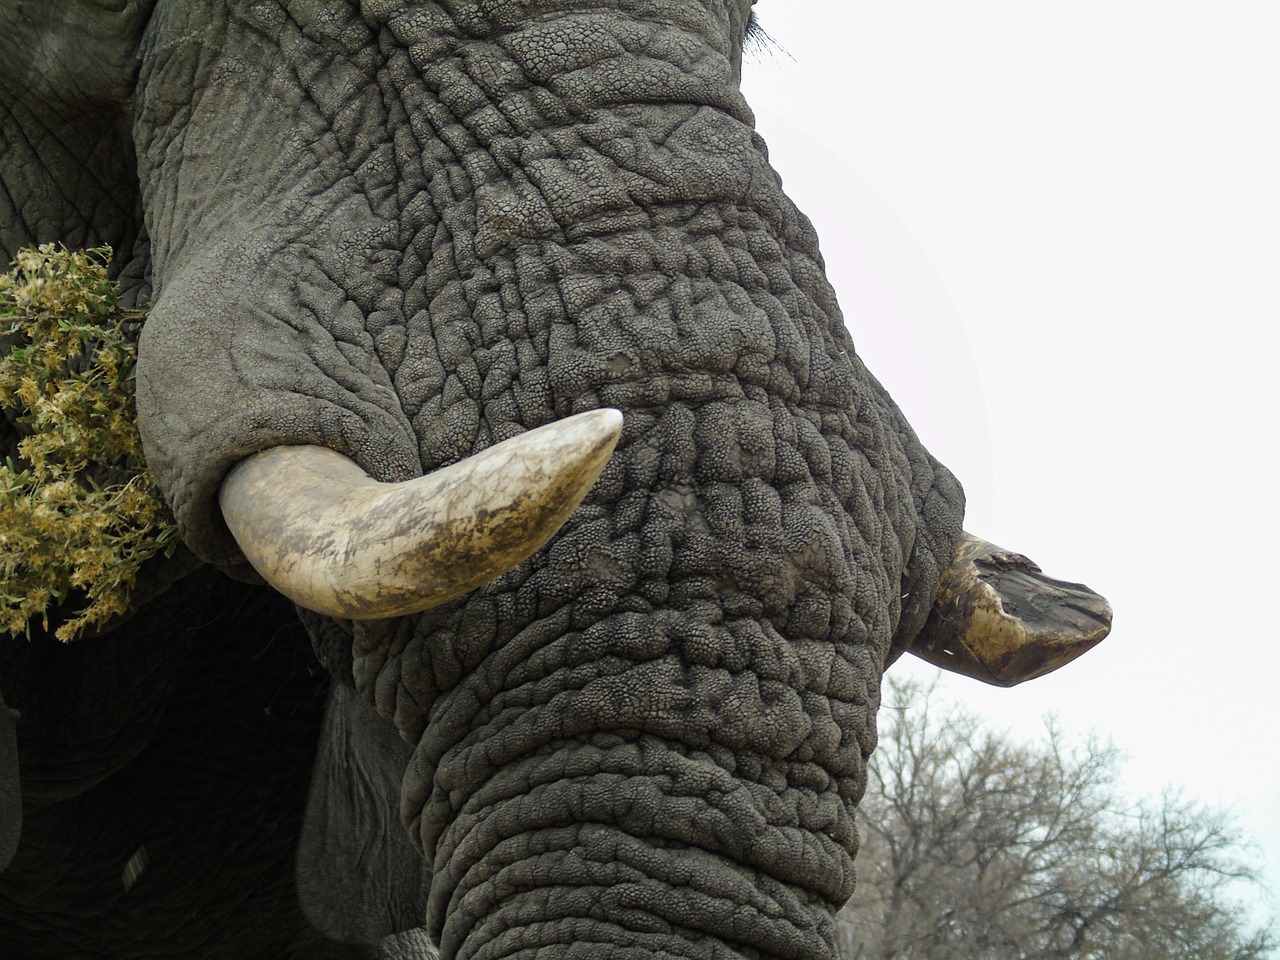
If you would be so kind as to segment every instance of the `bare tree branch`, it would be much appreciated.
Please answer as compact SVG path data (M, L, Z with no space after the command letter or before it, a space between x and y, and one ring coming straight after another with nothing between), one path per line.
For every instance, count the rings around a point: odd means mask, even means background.
M1233 890L1257 881L1238 829L1229 813L1197 804L1170 790L1154 801L1134 801L1119 790L1122 755L1109 741L1069 738L1050 717L1041 740L1031 743L993 732L963 706L939 704L923 686L889 680L880 743L873 758L859 817L863 845L857 861L858 889L843 915L845 960L1134 960L1157 957L1221 960L1269 960L1277 956L1273 931L1249 928L1231 897Z

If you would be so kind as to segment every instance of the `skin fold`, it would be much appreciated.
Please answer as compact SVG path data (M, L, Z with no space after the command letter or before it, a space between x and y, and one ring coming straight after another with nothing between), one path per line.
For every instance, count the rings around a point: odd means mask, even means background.
M853 891L854 811L864 789L884 668L920 631L959 536L964 496L856 356L808 220L786 198L737 86L750 0L364 0L72 3L56 18L34 3L0 0L0 240L7 255L28 242L112 243L130 300L152 303L140 348L137 403L149 462L201 567L108 635L49 655L47 637L0 646L3 701L20 711L24 837L0 885L0 942L16 957L427 956L420 935L383 939L421 925L445 957L834 958L834 913ZM480 588L424 613L388 620L346 621L293 611L256 581L217 510L220 482L244 458L282 444L330 447L382 482L414 478L553 420L607 406L624 412L622 439L594 489L547 546ZM130 890L118 878L140 844L154 853ZM32 734L37 700L61 719L51 735ZM53 687L45 656L78 665Z

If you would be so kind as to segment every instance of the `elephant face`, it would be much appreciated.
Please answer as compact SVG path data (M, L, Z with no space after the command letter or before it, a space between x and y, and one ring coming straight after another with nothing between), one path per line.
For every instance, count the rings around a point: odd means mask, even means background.
M132 238L137 287L155 291L141 346L137 399L150 463L194 553L238 577L256 578L218 506L223 481L238 463L279 447L327 447L379 482L408 481L568 415L609 408L623 411L621 436L597 483L551 542L468 593L407 616L304 615L317 649L345 691L333 701L328 744L383 744L339 751L385 807L397 808L430 875L384 921L334 920L345 898L324 882L307 887L312 913L366 939L425 920L447 957L553 951L555 956L834 956L833 913L853 889L854 809L863 791L883 669L920 634L961 537L962 493L855 355L808 222L784 195L737 85L749 0L363 0L234 0L198 5L158 0L127 62L138 65L126 99L109 83L102 111L129 121L140 224L118 211L79 225L85 236ZM314 789L308 857L360 849L325 768ZM56 204L36 209L4 238L58 238L71 229ZM385 876L403 876L404 850L387 848Z

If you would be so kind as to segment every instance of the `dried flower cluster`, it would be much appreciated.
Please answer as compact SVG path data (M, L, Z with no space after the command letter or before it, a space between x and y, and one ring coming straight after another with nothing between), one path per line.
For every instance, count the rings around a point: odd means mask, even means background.
M159 552L172 553L177 544L176 528L146 469L136 422L134 379L137 338L145 313L121 308L118 291L106 275L109 247L74 253L51 244L22 251L0 284L0 446L18 450L0 466L0 632L22 634L37 617L48 628L51 614L60 621L55 635L66 642L126 611L142 563Z

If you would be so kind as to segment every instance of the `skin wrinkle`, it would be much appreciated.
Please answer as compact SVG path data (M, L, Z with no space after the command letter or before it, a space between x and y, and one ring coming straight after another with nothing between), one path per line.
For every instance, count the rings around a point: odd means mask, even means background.
M497 871L493 883L470 898L454 905L452 916L494 917L496 905L527 891L569 889L580 897L589 892L604 909L589 911L598 918L609 917L608 924L645 932L651 931L656 921L668 921L670 931L695 942L701 921L709 913L731 912L748 921L741 923L742 942L731 944L740 950L751 945L772 947L771 955L797 955L788 943L791 923L804 923L798 905L771 901L750 877L736 876L737 883L710 892L698 888L708 875L679 861L679 854L652 843L637 851L638 844L620 843L605 830L588 823L577 829L556 834L530 836L531 843L543 841L548 850L521 859ZM661 864L682 888L682 897L665 905L662 913L654 916L642 891L647 879ZM606 851L592 851L594 858L578 852L592 845L592 833L608 835ZM492 921L478 922L481 943L487 931L499 950L503 932L483 928L498 926ZM459 940L473 931L455 927L448 932ZM732 875L732 867L726 863L718 879ZM540 917L539 911L522 918L526 924ZM627 923L631 912L639 923ZM645 855L656 848L659 856Z
M721 771L708 783L705 756L696 751L677 758L668 750L652 750L640 758L650 763L648 776L637 776L616 745L595 754L580 750L576 771L552 753L514 765L529 779L515 783L509 771L476 795L449 830L460 838L450 869L491 873L502 858L487 851L515 834L506 830L518 823L520 834L590 822L612 827L616 816L602 784L626 788L629 820L644 830L633 834L637 839L675 848L688 848L692 838L681 826L682 816L697 818L696 850L715 853L745 876L755 876L749 866L802 889L812 899L827 897L824 888L847 886L851 876L816 876L810 865L820 863L826 871L840 863L836 847L853 839L852 821L839 805L810 791L782 797L765 785L725 784L728 773ZM801 822L814 825L815 832L794 826ZM599 769L584 761L593 755L600 763ZM805 856L804 847L813 846L812 855Z
M30 159L26 167L39 177L41 198L46 199L49 191L57 191L63 209L74 211L74 221L84 229L96 222L120 223L129 221L133 212L120 205L117 194L121 192L117 186L102 179L102 172L89 158L82 163L72 141L61 131L72 131L84 118L80 116L67 117L59 114L60 104L40 105L44 110L24 104L20 113L10 108L9 103L22 103L18 98L6 99L3 125L7 134L18 128L23 138L24 155ZM24 179L6 172L4 188L11 207L21 219L28 238L45 237L49 231L49 225L26 220L23 209L42 209L46 204L19 203L8 182ZM54 143L60 152L59 161L76 178L72 181L41 177L35 159L42 155L41 147ZM4 152L16 151L17 144L10 140Z

